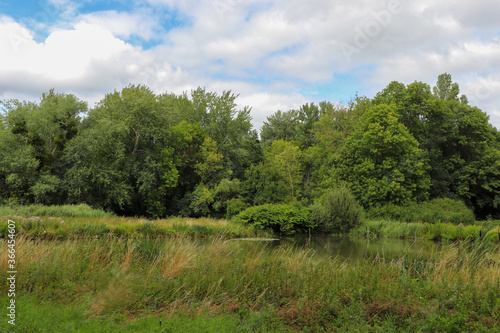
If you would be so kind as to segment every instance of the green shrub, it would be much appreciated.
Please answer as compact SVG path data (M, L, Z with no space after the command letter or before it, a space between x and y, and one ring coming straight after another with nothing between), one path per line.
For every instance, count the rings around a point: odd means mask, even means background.
M234 216L238 214L247 208L249 206L240 198L233 198L227 202L226 217L226 219L230 219Z
M271 229L282 234L290 235L296 233L307 232L309 228L314 228L314 223L312 223L310 216L311 213L309 208L305 207L286 204L265 204L248 208L234 217L234 221L244 224L252 224L258 228L263 229Z
M312 218L320 231L332 233L348 233L351 229L360 225L362 220L363 210L350 191L347 187L342 186L333 190L331 190L324 194L317 203L313 205L312 212Z
M399 206L391 204L372 208L368 211L367 216L373 219L386 219L404 222L450 223L457 224L470 224L474 223L475 219L473 212L462 201L445 198L441 198L419 203L413 203L403 206Z

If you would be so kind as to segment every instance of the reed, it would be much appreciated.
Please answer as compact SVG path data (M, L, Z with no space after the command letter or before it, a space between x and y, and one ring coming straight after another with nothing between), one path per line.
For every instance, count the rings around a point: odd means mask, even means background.
M144 331L150 329L153 321L174 322L188 318L198 326L221 317L247 331L330 331L337 330L384 331L399 330L412 331L495 330L500 326L500 248L492 245L484 239L447 245L433 250L432 255L417 253L390 260L381 255L374 260L346 261L339 257L319 258L310 250L284 246L273 248L251 241L245 250L239 244L219 235L202 241L183 237L160 239L128 239L112 237L54 242L45 240L18 239L19 267L19 304L30 308L34 316L56 305L78 309L78 315L69 315L67 320L78 320L82 327L90 327L97 321L113 324L119 330L138 326L144 319ZM7 247L5 241L0 241L0 278L5 280ZM0 284L0 294L6 296L6 284Z
M411 223L382 220L369 220L364 222L362 226L353 229L348 233L353 236L374 237L383 237L409 239L426 239L440 241L472 241L478 238L485 238L489 243L500 244L500 229L497 225L488 222L478 223L474 225L467 225L447 223Z
M31 239L58 240L113 237L118 238L152 238L185 237L202 238L217 235L223 235L227 238L269 236L267 232L255 229L252 225L245 226L225 220L209 219L177 218L150 220L139 218L130 218L113 216L96 218L82 217L63 217L45 216L39 217L7 216L5 218L15 220L17 230L15 234ZM0 239L8 235L7 224L3 222L0 226Z

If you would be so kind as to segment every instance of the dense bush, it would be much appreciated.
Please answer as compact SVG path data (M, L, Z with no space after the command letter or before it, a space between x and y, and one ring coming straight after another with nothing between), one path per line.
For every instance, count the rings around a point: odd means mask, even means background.
M234 198L227 201L226 216L227 219L230 219L248 207L248 203L247 205L242 199L238 198Z
M369 210L367 216L374 219L387 219L405 222L426 222L430 223L447 222L457 224L470 224L474 223L475 219L473 212L461 201L447 198L440 198L418 204L414 203L404 206L399 206L391 204L373 208Z
M286 204L265 204L248 208L234 217L234 221L245 224L252 224L261 229L271 229L282 234L290 235L296 233L307 232L309 228L313 228L316 226L311 221L309 208L305 207Z
M363 213L363 209L362 208L348 188L343 186L332 190L331 190L324 194L316 204L312 207L312 218L320 231L335 233L348 233L351 229L360 225Z

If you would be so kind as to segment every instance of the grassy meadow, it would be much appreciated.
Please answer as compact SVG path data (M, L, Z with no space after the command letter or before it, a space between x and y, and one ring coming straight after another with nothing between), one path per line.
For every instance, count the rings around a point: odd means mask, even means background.
M500 330L500 248L484 237L475 240L469 239L435 248L431 256L417 253L390 260L381 257L371 260L348 261L340 257L318 258L311 249L286 246L271 249L262 242L250 242L245 250L230 237L270 237L266 233L223 220L177 218L151 221L138 218L123 218L110 215L93 217L62 216L57 214L33 216L10 211L2 219L14 219L19 226L16 241L17 332L335 332L458 332L466 331L489 332ZM0 278L6 282L8 253L7 239L3 237L0 241ZM7 304L7 283L0 285L1 303ZM10 328L4 318L0 323L0 331L6 331Z

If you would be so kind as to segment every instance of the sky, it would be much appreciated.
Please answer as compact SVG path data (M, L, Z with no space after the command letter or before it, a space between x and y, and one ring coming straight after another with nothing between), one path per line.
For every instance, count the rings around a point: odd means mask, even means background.
M372 97L393 81L409 84L418 80L434 86L439 74L449 73L472 104L490 115L490 123L500 130L500 0L350 0L147 0L143 1L105 0L42 0L8 1L0 0L0 100L13 99L38 101L43 93L53 88L57 92L73 94L93 106L107 94L133 84L145 84L158 94L166 92L179 94L200 87L216 92L231 91L239 96L236 103L241 107L250 105L254 126L258 130L269 115L279 110L296 109L306 103L325 101L347 103L357 95Z

